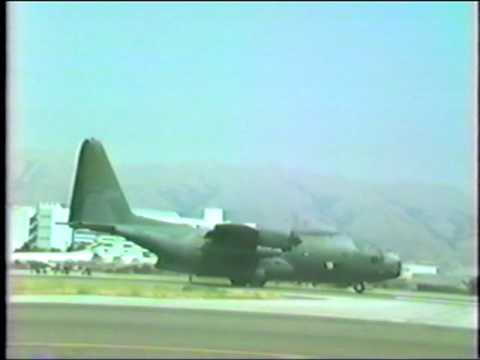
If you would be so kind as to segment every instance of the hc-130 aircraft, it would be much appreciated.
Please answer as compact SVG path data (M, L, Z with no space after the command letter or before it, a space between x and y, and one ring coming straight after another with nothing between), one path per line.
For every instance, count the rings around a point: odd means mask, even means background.
M375 248L361 249L347 236L334 232L294 232L286 233L265 229L257 229L241 224L218 224L212 229L196 228L186 224L175 224L136 215L130 209L102 144L97 139L85 139L80 146L71 196L68 225L74 229L85 228L93 231L121 236L156 254L159 259L158 267L197 276L212 276L229 278L233 286L263 286L268 280L325 283L352 286L358 294L364 291L366 282L373 282L399 277L401 269L401 261L395 254L383 252Z

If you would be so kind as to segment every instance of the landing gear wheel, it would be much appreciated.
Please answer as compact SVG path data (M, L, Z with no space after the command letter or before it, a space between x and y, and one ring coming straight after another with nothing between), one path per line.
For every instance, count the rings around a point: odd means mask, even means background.
M253 287L257 287L260 288L264 287L267 281L265 280L261 280L263 281L255 281L251 282L251 286Z
M247 284L247 282L243 280L234 279L230 279L231 283L232 286L243 287L245 287Z
M364 292L365 288L365 284L362 282L358 283L353 285L353 290L354 288L355 292L360 294Z

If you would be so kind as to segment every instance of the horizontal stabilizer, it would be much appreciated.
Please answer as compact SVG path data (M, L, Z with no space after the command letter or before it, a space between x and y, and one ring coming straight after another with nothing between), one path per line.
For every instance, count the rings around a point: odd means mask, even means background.
M71 227L73 229L83 229L81 228L88 229L94 231L102 232L111 233L115 231L115 226L111 225L101 224L90 223L80 222L72 221L74 222L58 223L56 224L63 225L67 225Z

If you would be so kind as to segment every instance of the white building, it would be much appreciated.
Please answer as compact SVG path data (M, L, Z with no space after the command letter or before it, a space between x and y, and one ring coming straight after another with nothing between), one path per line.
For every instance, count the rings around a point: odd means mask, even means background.
M156 264L157 258L154 254L130 241L127 240L120 236L106 235L99 235L96 244L91 249L93 253L101 257L106 262L111 262L120 261L126 264L135 263L143 263Z
M88 245L95 243L96 242L98 237L97 233L94 232L87 229L76 229L73 233L73 241L75 245L81 245L79 244Z
M69 209L57 203L39 203L36 208L35 213L30 220L29 242L31 246L43 249L52 249L52 248L64 251L68 248L72 241L72 229L66 225L60 225L56 223L64 223L68 221Z
M7 250L10 255L13 251L21 247L28 241L30 224L30 219L35 212L35 208L30 206L8 206L7 209L7 216L8 220L7 227Z
M438 267L434 265L427 264L405 263L402 266L401 277L405 279L410 279L414 276L417 275L422 275L426 274L431 275L437 275L438 273Z
M225 223L230 223L224 219L224 210L220 208L205 208L203 214L203 218L195 218L181 217L178 213L171 211L163 211L152 209L132 209L133 213L137 215L153 219L172 223L189 225L195 227L209 228L209 229L213 228L216 224Z
M210 227L214 227L217 224L223 223L225 222L224 217L224 213L223 209L219 208L205 208L203 214L203 219Z

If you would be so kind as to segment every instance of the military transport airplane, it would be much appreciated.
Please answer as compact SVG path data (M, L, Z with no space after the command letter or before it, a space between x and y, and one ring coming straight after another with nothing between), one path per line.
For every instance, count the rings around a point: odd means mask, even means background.
M233 286L263 286L268 280L278 280L312 282L316 283L325 282L353 286L358 293L364 292L366 282L374 282L400 276L401 262L397 256L377 250L371 251L362 250L347 236L332 232L300 233L286 233L264 229L255 229L245 225L235 224L218 224L212 229L196 228L186 224L175 224L136 215L132 212L122 191L102 144L97 139L86 139L80 145L70 204L70 211L68 225L74 229L85 228L94 231L122 236L157 255L159 259L158 266L170 270L200 276L213 276L229 278Z

